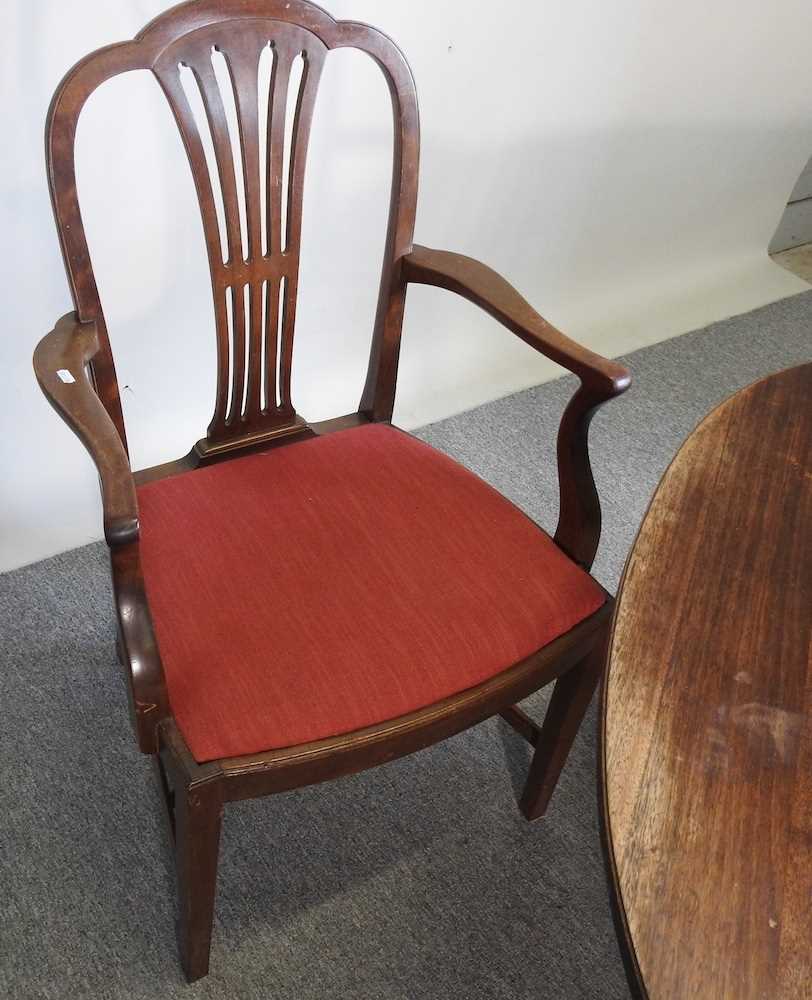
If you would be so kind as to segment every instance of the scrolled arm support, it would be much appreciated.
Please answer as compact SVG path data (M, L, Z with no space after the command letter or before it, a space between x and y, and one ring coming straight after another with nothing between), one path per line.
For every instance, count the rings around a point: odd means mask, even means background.
M577 376L581 384L565 409L559 428L557 448L560 498L560 513L554 540L572 559L588 570L591 566L599 543L601 523L600 505L589 461L588 432L592 417L600 405L625 391L630 383L630 374L623 366L602 357L573 341L540 316L508 282L487 266L462 255L416 246L400 260L405 281L437 286L453 291L482 308L530 346Z
M111 550L111 564L117 617L119 654L127 675L132 717L140 748L146 753L156 753L158 725L170 712L164 674L148 606L139 556L139 528L136 490L126 450L116 427L86 374L86 367L100 349L96 323L81 323L73 313L58 320L54 330L39 343L34 354L34 367L37 379L47 399L81 440L97 467L102 495L105 537Z
M156 753L158 748L158 727L171 713L164 672L148 604L140 558L138 541L111 548L111 567L117 617L118 649L120 660L127 675L131 717L140 748L145 753Z
M596 398L582 382L565 408L559 427L557 442L557 454L559 489L559 518L554 537L555 543L577 563L587 570L591 568L600 541L601 525L601 507L591 468L588 446L588 432L592 417L602 403L612 397Z
M86 366L100 349L96 324L79 322L74 313L60 318L53 331L40 341L34 353L34 370L41 389L50 403L81 440L96 465L99 474L102 497L105 539L111 547L129 543L137 539L139 530L136 491L127 453L118 431L86 374Z

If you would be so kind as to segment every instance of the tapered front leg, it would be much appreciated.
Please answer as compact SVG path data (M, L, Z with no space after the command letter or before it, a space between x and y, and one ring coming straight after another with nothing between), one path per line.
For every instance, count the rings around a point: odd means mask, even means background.
M606 636L603 636L590 653L556 681L540 733L520 803L520 809L528 820L540 818L546 810L578 730L604 670L606 645Z
M220 782L210 781L175 790L175 848L179 898L178 936L181 962L188 981L193 982L208 974L223 802Z

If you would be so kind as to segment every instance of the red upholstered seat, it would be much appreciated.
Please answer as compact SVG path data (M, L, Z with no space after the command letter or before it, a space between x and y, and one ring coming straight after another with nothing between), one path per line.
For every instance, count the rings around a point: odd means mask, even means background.
M451 459L397 429L377 424L334 433L150 483L139 488L142 558L147 590L174 715L194 757L200 762L297 744L357 729L407 713L480 683L538 650L598 609L605 598L595 582L562 554L549 537L501 495Z

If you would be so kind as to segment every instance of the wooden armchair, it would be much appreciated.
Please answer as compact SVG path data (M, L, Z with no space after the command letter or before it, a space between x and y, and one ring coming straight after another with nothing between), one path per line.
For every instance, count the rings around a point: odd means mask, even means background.
M520 806L529 820L542 815L600 675L612 599L588 574L600 536L600 509L587 454L588 422L597 407L629 386L627 370L573 343L538 315L506 281L470 258L412 245L418 173L418 111L413 79L403 55L385 35L366 25L338 21L305 0L193 0L156 18L132 41L98 50L69 71L54 97L47 123L47 162L56 220L75 307L35 349L35 374L47 398L84 443L99 471L118 625L118 652L124 668L139 748L153 758L178 864L180 959L190 982L208 971L222 804L290 789L362 770L415 751L500 713L536 748ZM132 473L114 365L77 201L73 147L77 120L87 96L105 80L132 69L148 69L156 75L180 128L199 198L213 287L218 358L216 402L206 436L178 461ZM290 388L306 147L320 72L328 50L344 46L360 48L378 62L391 93L395 133L391 207L367 380L357 413L311 424L294 411ZM531 346L579 376L580 386L564 412L558 436L561 513L553 540L478 477L391 425L406 287L410 282L437 285L471 299ZM218 52L227 62L239 124L240 156L236 158L212 59ZM219 176L214 177L180 76L187 68L201 99ZM516 703L552 680L557 683L542 727L523 714ZM303 58L289 153L283 150L288 85L294 59ZM259 122L258 61L267 46L273 59L267 122ZM241 220L238 187L247 208Z

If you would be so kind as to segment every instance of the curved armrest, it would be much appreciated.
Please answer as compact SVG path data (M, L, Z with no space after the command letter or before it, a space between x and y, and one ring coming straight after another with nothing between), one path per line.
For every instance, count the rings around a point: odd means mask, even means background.
M557 447L560 497L560 513L554 541L574 560L586 568L591 567L600 537L601 512L588 455L588 429L593 414L601 404L625 391L632 380L629 371L618 363L605 359L570 339L540 316L510 284L489 267L464 255L414 246L411 252L400 258L404 280L445 288L462 296L482 308L532 347L577 376L581 384L564 411L559 429Z
M471 258L455 253L430 249L415 245L410 253L401 258L404 276L407 281L443 287L460 295L482 308L533 348L576 375L603 399L608 399L623 392L630 384L630 375L627 369L590 351L566 336L536 312L512 285L489 267Z
M53 331L40 341L34 353L34 368L38 382L47 399L81 440L98 469L102 495L105 538L110 546L120 545L137 540L139 530L136 491L127 453L116 428L87 376L85 367L99 349L95 323L80 323L72 313L60 318Z

